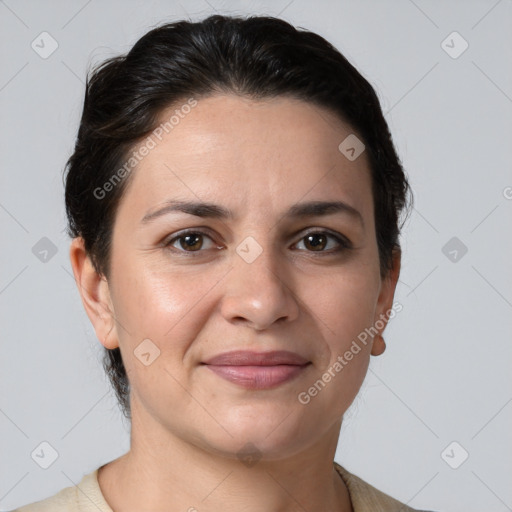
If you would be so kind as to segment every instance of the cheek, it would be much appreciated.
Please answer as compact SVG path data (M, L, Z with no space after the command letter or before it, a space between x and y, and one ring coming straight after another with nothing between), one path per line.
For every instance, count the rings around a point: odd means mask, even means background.
M143 258L132 266L128 261L118 262L115 295L117 329L123 361L135 395L157 414L159 408L174 407L179 403L181 407L193 407L178 383L187 381L190 368L190 359L193 353L190 349L203 328L205 320L212 314L211 305L206 294L215 284L214 276L198 275L194 277L183 272L167 272L146 263ZM141 358L141 354L149 352L150 363L146 366Z
M324 341L317 367L298 397L309 417L321 416L326 423L337 421L349 407L357 395L364 380L368 369L371 347L371 336L364 337L365 329L369 327L373 321L378 290L375 286L375 280L368 277L371 273L365 275L358 272L351 275L345 275L330 279L325 293L321 296L311 294L309 301L313 312L321 321L317 322L323 332L319 338Z
M133 346L148 338L152 340L162 352L172 349L173 358L182 357L187 348L199 333L205 320L211 312L207 292L212 289L219 280L219 275L211 273L192 274L182 271L169 271L147 263L143 257L132 265L127 261L119 262L116 284L116 311L117 321L127 328L119 330L120 342L125 345Z
M311 309L320 320L332 340L337 340L341 348L344 343L361 332L373 322L378 299L379 287L378 269L375 265L369 266L359 264L353 266L349 269L343 269L331 273L327 278L323 278L321 282L308 280L308 284L304 289L303 297Z
M319 339L325 340L323 354L314 377L317 382L320 378L328 389L324 393L324 399L348 406L357 393L365 377L369 362L372 340L366 331L373 323L379 291L379 281L374 267L354 266L353 272L342 272L332 275L329 280L324 282L324 293L310 293L307 302L315 316L319 319L318 324L323 332Z

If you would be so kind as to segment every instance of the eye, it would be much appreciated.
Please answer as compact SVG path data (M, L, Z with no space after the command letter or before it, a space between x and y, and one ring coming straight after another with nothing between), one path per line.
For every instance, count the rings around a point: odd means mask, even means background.
M309 252L332 253L338 252L350 248L350 243L342 237L323 231L314 231L306 234L296 245L301 244L304 240L304 245ZM334 249L333 247L332 241L334 241ZM332 243L328 243L330 239Z
M172 247L182 252L199 252L203 249L212 249L215 245L210 236L203 232L199 231L187 231L175 236L163 245L167 247ZM207 239L210 243L205 248L205 239ZM178 247L175 247L177 243Z
M190 230L179 233L164 243L165 247L177 252L186 253L196 253L215 248L221 249L212 239L207 233L196 230ZM292 247L295 247L303 243L307 251L320 253L331 254L339 252L351 248L350 242L341 235L337 235L324 231L315 231L308 233L298 242Z

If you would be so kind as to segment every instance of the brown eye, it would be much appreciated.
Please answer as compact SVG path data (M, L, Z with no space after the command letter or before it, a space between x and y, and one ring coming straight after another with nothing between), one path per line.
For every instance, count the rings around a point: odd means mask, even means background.
M306 247L314 251L322 251L327 244L327 237L322 234L311 234L304 237Z
M189 234L179 238L180 244L183 249L188 250L195 251L201 249L203 243L202 239L202 235L198 234Z
M188 231L174 237L165 244L166 247L169 247L183 253L184 252L192 253L195 252L200 252L203 250L211 248L214 246L212 239L205 233L193 231ZM207 243L205 248L205 241Z
M326 232L322 232L314 232L306 234L297 244L303 243L308 252L329 253L337 252L350 247L349 243L343 240L342 238ZM332 242L329 241L334 240L334 246Z

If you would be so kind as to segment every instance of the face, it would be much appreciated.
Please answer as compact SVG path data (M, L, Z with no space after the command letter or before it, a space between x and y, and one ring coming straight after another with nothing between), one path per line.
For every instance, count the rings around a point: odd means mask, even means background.
M137 165L117 210L113 232L107 306L114 320L110 328L92 316L99 337L108 348L120 347L130 382L133 421L150 433L155 425L194 445L232 457L247 443L251 443L269 459L288 456L319 441L341 418L357 394L366 373L372 348L372 338L361 344L357 337L390 310L397 277L380 280L370 173L365 152L351 162L337 147L353 130L328 111L298 100L281 98L256 102L240 97L220 95L202 99L168 131ZM175 107L162 114L162 121L170 118ZM292 354L268 354L274 351L286 351ZM209 203L203 208L189 203ZM242 354L225 354L235 351L250 351Z

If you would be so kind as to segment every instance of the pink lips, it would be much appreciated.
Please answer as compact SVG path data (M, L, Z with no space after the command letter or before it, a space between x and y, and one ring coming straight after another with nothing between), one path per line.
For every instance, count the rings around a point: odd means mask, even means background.
M203 363L212 371L224 379L248 389L265 389L272 388L292 379L302 372L311 363L296 353L285 351L259 352L241 351L232 351L214 357Z

